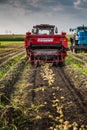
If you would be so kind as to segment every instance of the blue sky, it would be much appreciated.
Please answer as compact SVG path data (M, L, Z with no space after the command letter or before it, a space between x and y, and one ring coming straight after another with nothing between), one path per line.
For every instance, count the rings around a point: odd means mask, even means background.
M40 24L44 24L42 23L48 24L52 24L57 26L60 34L61 31L66 31L67 33L69 32L69 28L73 28L79 25L87 25L87 0L0 0L0 34L7 33L12 33L25 34L27 30L28 31L31 31L33 25Z

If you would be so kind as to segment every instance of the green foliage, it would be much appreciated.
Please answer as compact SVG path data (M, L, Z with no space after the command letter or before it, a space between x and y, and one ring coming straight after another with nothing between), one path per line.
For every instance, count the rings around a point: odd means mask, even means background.
M20 60L23 54L21 55L20 55L12 59L9 64L7 64L2 68L0 70L0 78L2 78L9 69L13 68L16 63Z
M25 35L0 35L0 41L24 41Z
M11 44L23 44L24 41L0 41L0 46L3 46Z
M10 126L5 126L2 128L0 130L18 130L16 126L13 124L8 125Z
M79 71L86 76L87 76L87 68L86 64L81 64L81 61L76 60L70 55L66 58L66 62L72 65L72 67ZM86 62L85 61L85 63L86 63Z

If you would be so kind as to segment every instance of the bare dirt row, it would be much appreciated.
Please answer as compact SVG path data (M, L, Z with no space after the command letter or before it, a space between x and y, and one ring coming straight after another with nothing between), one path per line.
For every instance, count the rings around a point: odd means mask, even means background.
M79 122L87 123L86 122L86 120L84 120L85 118L84 119L81 117L87 117L86 110L86 106L84 104L83 99L82 101L81 96L77 90L73 82L71 82L69 77L68 72L66 74L65 68L60 68L62 69L56 69L58 74L59 74L63 82L63 86L65 87L62 88L64 92L63 91L63 96L67 98L65 99L66 101L65 107L66 106L65 108L64 106L65 110L67 108L68 111L68 109L69 108L68 114L66 111L65 114L66 115L70 115L69 114L72 116L69 118L72 118L69 120L74 121L75 121L75 117L77 121L79 117ZM71 115L70 113L70 106L71 107ZM72 107L73 109L74 115L72 112ZM64 91L67 89L69 91ZM69 101L70 99L71 97L71 101ZM77 111L78 109L78 113L77 115ZM67 120L69 117L70 116L68 116ZM68 101L70 102L67 102ZM69 104L69 107L68 106Z
M2 63L9 58L11 58L11 57L16 55L20 53L23 53L24 51L24 49L21 50L13 52L10 54L0 58L0 65Z
M4 57L8 55L10 55L16 51L19 51L24 49L23 46L18 46L14 48L11 48L10 50L8 49L2 51L4 52L2 52L0 47L0 58Z
M9 46L4 46L4 47L2 47L2 48L0 47L0 64L7 60L8 58L11 58L12 56L15 56L17 54L21 52L24 52L24 49L22 44L18 44L16 43L16 45L13 44L13 46L12 45L9 45ZM12 47L11 46L12 46Z
M3 97L7 97L5 98L9 100L10 99L10 95L11 95L13 88L14 83L15 85L16 79L17 81L20 74L20 70L21 71L25 63L25 59L27 58L23 57L25 58L21 58L21 60L7 73L6 74L0 81L0 92L3 101L6 101L4 100L3 99Z
M20 50L20 48L23 48L23 43L10 43L12 44L4 45L0 46L0 56L7 55L9 52L9 54L13 52L15 50Z
M54 67L50 64L45 63L38 67L37 68L29 63L26 58L24 49L22 44L17 46L15 45L7 46L7 49L1 48L0 48L2 53L0 53L1 56L6 57L7 54L7 57L4 62L0 65L0 73L3 72L2 78L0 80L0 129L3 130L57 130L87 130L87 115L86 111L87 107L87 77L77 70L67 61L65 62L65 66L63 67ZM79 54L71 54L69 51L69 56L70 56L72 61L73 61L77 64L81 64L81 66L85 66L86 68L86 57L85 53L84 56ZM6 68L5 72L3 70Z
M87 114L86 116L86 105L85 107L83 101L80 97L79 92L77 94L77 89L74 85L72 81L72 84L69 78L69 73L65 74L66 72L65 67L63 68L58 67L58 68L53 67L49 64L42 65L41 67L36 68L32 66L27 62L23 62L21 66L16 69L20 71L13 71L13 72L9 74L11 78L10 80L6 78L6 79L3 80L2 85L3 83L5 89L1 88L1 94L2 92L6 95L1 97L3 103L3 97L5 97L4 102L6 98L10 101L5 103L6 107L3 109L1 109L2 113L5 113L1 117L2 121L6 120L7 125L9 124L8 128L12 128L12 123L19 130L47 130L53 129L65 130L65 127L67 127L67 130L76 128L78 129L80 128L82 124L84 124L86 129ZM18 75L20 76L18 78L17 74ZM10 88L9 90L9 86L10 84Z
M73 82L74 85L77 91L77 92L80 96L80 97L83 101L84 106L86 107L87 105L87 93L86 95L87 91L87 76L84 75L80 72L74 68L72 70L72 65L68 64L65 66L65 70L67 75L71 82Z

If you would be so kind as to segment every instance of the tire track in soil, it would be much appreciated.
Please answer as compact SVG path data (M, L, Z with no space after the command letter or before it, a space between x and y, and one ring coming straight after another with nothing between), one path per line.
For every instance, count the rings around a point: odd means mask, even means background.
M44 102L44 100L42 99L45 99L45 95L44 96L44 91L47 90L48 87L48 91L50 89L49 86L49 81L46 79L44 79L42 74L44 73L43 70L43 68L42 67L38 67L38 68L33 67L33 73L32 78L33 76L32 81L33 81L32 90L32 102L37 105L40 103L40 99L42 100L43 104ZM38 98L40 97L44 97L44 98L41 99L42 98ZM46 73L45 71L45 73L44 76Z
M30 72L29 73L30 69L30 66L28 62L29 61L27 61L24 66L24 67L21 72L19 77L19 81L18 79L17 81L14 85L14 91L11 95L12 98L11 99L12 104L17 107L24 106L26 105L26 100L28 96L28 90L30 89L29 86L30 85L29 81L26 80L29 78Z
M70 83L69 79L67 79L62 69L58 68L50 67L49 70L52 69L55 75L55 82L51 85L53 86L49 86L48 81L44 80L41 74L43 70L41 67L37 68L33 68L35 67L31 68L32 72L31 77L31 86L29 86L29 93L27 101L27 105L31 107L32 105L30 104L33 104L33 107L40 107L37 112L33 112L33 116L35 120L34 121L32 126L32 130L36 129L37 130L41 129L42 130L46 129L46 130L50 129L48 128L54 124L52 123L56 123L55 120L49 117L49 113L50 115L56 118L58 114L54 108L52 106L52 100L54 99L53 94L55 93L58 100L60 100L61 105L63 105L64 116L64 120L67 120L71 122L72 123L76 121L77 123L81 125L82 124L86 124L87 117L86 116L86 110L83 105L82 102L74 89L72 84ZM43 106L41 107L39 106Z
M55 79L56 79L55 82L54 86L59 86L58 89L57 93L55 94L59 97L58 98L62 97L64 98L64 102L62 102L64 106L64 111L65 117L64 115L65 119L66 120L70 120L71 122L76 121L78 121L78 123L83 124L81 123L86 124L87 116L86 110L87 108L85 108L85 105L84 107L83 102L80 96L80 94L79 96L75 88L75 87L67 77L67 76L64 71L64 69L59 67L60 68L53 68L53 70L56 76Z
M59 68L49 67L46 72L47 74L51 69L55 75L54 81L56 81L52 83L50 87L48 81L43 79L42 74L44 74L43 68L41 67L35 68L34 66L30 66L29 64L23 65L22 68L23 69L21 72L17 81L16 79L14 84L13 82L14 88L13 94L11 90L11 95L13 95L12 102L17 101L16 99L18 99L18 103L16 105L24 107L25 105L26 109L24 111L26 110L27 116L23 117L23 122L22 126L18 127L18 130L22 129L25 130L25 129L30 130L49 130L49 127L52 126L57 123L55 120L54 120L58 114L56 111L56 109L52 107L52 101L54 98L54 92L56 96L59 101L62 97L62 101L59 103L63 104L65 117L64 116L65 120L69 120L72 122L76 120L77 122L78 118L80 119L79 123L85 123L86 116L85 118L83 113L82 110L79 110L79 106L77 106L77 94L76 96L76 100L74 97L71 90L72 84L70 84L68 78L67 80L65 73L64 76L60 76L65 72L62 72L62 69ZM21 88L19 92L18 87L20 87ZM68 84L70 88L67 88ZM52 73L49 73L49 77L51 74ZM72 114L74 113L75 115ZM54 119L53 118L51 117L54 117ZM81 115L78 115L79 114Z
M40 68L35 68L35 67L30 65L28 62L28 60L24 68L24 69L21 74L19 78L19 79L14 86L16 86L13 88L21 87L21 89L23 89L22 93L20 97L21 97L20 100L23 100L25 103L26 105L27 103L28 107L31 107L32 102L34 104L35 93L35 89L38 89L36 88L42 85L41 80L41 75L40 77L39 74L40 70ZM38 79L38 75L39 77ZM39 81L41 82L38 82Z
M34 111L33 114L34 118L33 116L34 119L32 127L32 130L48 130L50 126L54 125L53 124L53 121L55 124L54 120L49 117L50 113L54 114L53 115L57 114L55 113L55 109L53 108L52 107L52 103L53 95L52 95L54 91L49 85L49 81L45 79L44 81L42 74L44 75L44 71L42 70L45 70L41 67L35 68L36 67L32 68L33 70L32 77L31 75L32 79L31 81L33 84L31 86L31 90L28 96L28 101L33 101L30 103L34 106L33 107L37 109L37 111Z
M32 66L31 68L32 72L31 81L33 84L32 83L31 93L32 97L31 95L32 99L31 100L34 105L35 103L36 91L39 91L46 83L45 84L42 78L40 73L41 71L41 67L35 68L37 67ZM33 67L33 68L32 69L32 67Z
M26 121L25 122L22 126L17 127L20 129L24 129L27 128L27 130L33 130L33 126L35 126L35 120L33 123L32 120L37 117L37 115L34 109L35 109L35 107L39 104L34 104L37 102L35 101L36 93L37 89L42 85L41 80L42 80L40 74L40 69L42 68L36 68L33 66L32 66L28 63L27 63L24 68L24 69L21 74L19 78L19 79L14 86L15 89L13 93L12 94L11 103L12 101L11 105L12 104L18 108L18 107L22 109L22 112L26 111L29 114L28 117L26 117L26 114L23 118L23 122L24 120ZM39 82L38 79L38 75L39 77ZM27 118L27 119L25 120L25 118ZM30 111L30 115L29 113ZM30 116L31 114L31 118ZM38 125L37 127L39 127Z
M65 67L65 71L67 75L71 82L73 82L74 85L77 91L77 94L78 92L80 96L82 101L84 102L82 103L86 106L84 107L87 107L87 76L83 75L82 73L77 70L73 69L75 68L72 69L72 66L68 65L66 66Z

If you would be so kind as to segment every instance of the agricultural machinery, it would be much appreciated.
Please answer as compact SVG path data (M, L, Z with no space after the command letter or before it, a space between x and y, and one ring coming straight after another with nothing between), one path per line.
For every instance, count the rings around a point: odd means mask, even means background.
M26 32L25 41L25 47L27 54L27 56L29 60L29 62L31 62L35 64L37 66L42 62L46 62L53 63L53 65L63 64L64 62L65 57L67 56L67 52L66 52L68 48L68 41L66 37L66 33L64 32L60 33L62 34L57 34L58 32L58 30L56 26L54 25L45 24L41 24L39 25L33 26L32 32Z
M70 48L73 52L74 49L75 52L82 51L87 51L87 26L81 25L83 26L79 26L73 29L70 29L70 31L74 31L75 32L71 38L71 44Z

